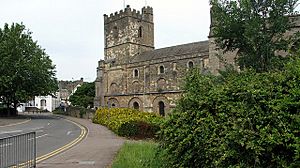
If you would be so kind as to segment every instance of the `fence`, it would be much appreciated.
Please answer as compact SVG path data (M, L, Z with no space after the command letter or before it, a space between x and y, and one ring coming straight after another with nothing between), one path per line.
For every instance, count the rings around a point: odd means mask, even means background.
M0 168L5 168L9 167L16 168L35 168L36 166L36 134L35 132L31 132L29 133L21 134L13 136L2 138L0 140Z

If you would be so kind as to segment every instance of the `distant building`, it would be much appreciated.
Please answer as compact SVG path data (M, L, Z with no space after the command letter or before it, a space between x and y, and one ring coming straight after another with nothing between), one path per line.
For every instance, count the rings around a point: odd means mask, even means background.
M56 109L56 108L60 106L60 99L61 98L57 97L51 95L47 95L49 96L35 96L35 101L34 99L35 104L35 108L36 107L41 110L46 110L50 112L51 112Z
M69 99L72 94L76 92L77 88L81 86L84 82L82 77L80 80L70 81L59 81L59 95L62 103L65 103L66 105L70 105Z

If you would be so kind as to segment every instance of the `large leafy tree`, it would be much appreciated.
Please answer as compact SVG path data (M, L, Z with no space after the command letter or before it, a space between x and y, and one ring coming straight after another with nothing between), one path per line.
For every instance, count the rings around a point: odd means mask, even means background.
M26 101L31 98L37 95L46 95L54 93L57 89L57 81L55 77L55 67L49 57L41 47L32 39L31 35L32 33L28 30L27 30L23 24L14 23L11 25L5 24L3 29L0 28L0 93L1 101L6 104L8 108L13 105L15 110L14 109L16 115L16 107L20 101Z
M74 105L84 107L93 107L93 100L95 96L95 83L93 82L91 83L84 83L79 87L78 88L74 94L70 96L70 99L69 99L72 105Z
M238 55L237 60L237 64L242 68L252 68L260 72L267 71L275 68L283 57L280 57L277 51L287 51L290 39L286 36L286 32L292 28L294 22L293 17L289 17L295 14L295 8L299 0L210 0L212 12L213 36L216 37L216 43L224 52L231 51L237 51Z

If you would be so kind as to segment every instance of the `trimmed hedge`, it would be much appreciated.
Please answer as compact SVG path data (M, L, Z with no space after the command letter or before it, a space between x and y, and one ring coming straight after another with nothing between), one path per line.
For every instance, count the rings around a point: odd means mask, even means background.
M162 123L163 119L163 118L155 114L146 112L141 112L133 109L125 108L101 108L97 110L92 122L97 123L106 126L118 135L122 136L138 138L153 138L155 137L155 133L160 129L160 123Z
M179 101L176 108L163 125L160 134L162 152L167 160L168 167L238 167L242 168L251 167L260 167L264 168L273 167L300 167L300 59L296 59L289 62L286 66L284 71L257 73L250 70L238 73L234 72L224 73L218 77L214 76L203 76L196 70L186 77L185 94Z

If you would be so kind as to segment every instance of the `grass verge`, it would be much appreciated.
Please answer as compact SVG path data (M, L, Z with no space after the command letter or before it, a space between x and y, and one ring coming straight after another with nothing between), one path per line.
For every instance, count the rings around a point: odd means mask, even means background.
M163 163L161 159L158 156L157 150L158 148L158 144L153 142L145 141L141 141L137 142L126 142L120 150L114 161L111 168L159 168L163 167Z

